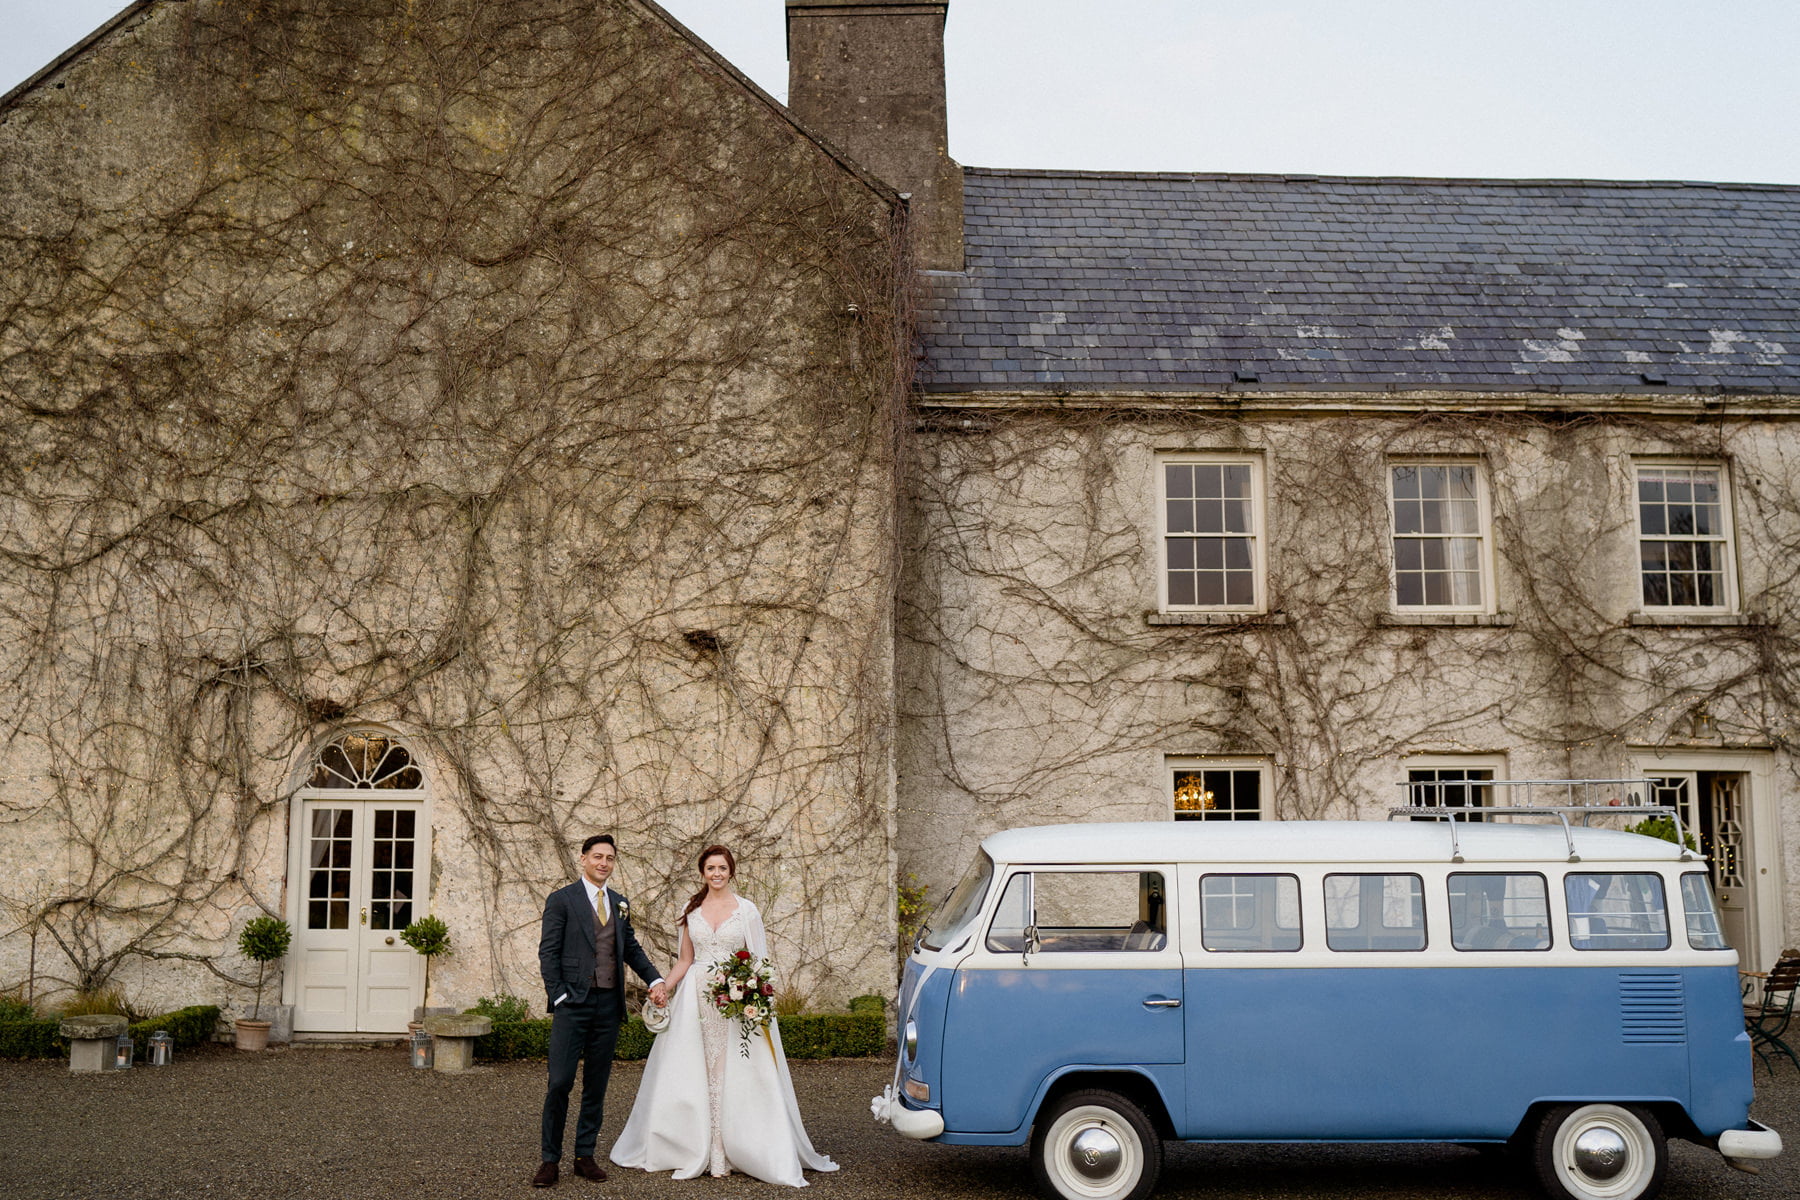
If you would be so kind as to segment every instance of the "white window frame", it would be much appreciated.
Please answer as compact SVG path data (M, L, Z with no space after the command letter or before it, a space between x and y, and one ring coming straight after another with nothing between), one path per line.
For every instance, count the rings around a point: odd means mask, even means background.
M1165 795L1170 820L1221 819L1227 818L1196 818L1180 816L1175 807L1174 790L1174 773L1184 771L1210 771L1257 772L1259 804L1256 820L1267 821L1276 820L1273 788L1273 764L1269 759L1237 757L1185 756L1169 755L1164 758Z
M1384 465L1388 506L1389 604L1395 613L1447 613L1492 614L1496 612L1496 562L1487 464L1481 458L1468 456L1391 456ZM1397 546L1401 539L1418 540L1445 535L1399 534L1398 529L1395 484L1395 470L1408 467L1446 467L1451 466L1473 467L1475 474L1479 548L1478 560L1481 602L1470 605L1401 604L1399 596L1399 566Z
M1404 799L1395 803L1413 804L1410 775L1413 770L1486 770L1492 772L1491 780L1504 782L1507 778L1506 756L1490 754L1420 754L1403 757L1400 766L1401 774L1396 784L1410 785L1393 789ZM1490 784L1489 804L1506 804L1512 801ZM1479 785L1480 781L1470 781Z
M1267 611L1267 513L1262 456L1257 454L1192 452L1165 452L1157 455L1155 465L1157 572L1157 610L1166 613L1205 612L1263 613ZM1251 543L1253 597L1249 604L1191 605L1173 605L1169 598L1169 546L1171 538L1186 537L1183 533L1170 533L1168 516L1167 467L1184 465L1225 466L1248 466L1250 473L1250 505L1251 529L1246 535Z
M1735 547L1734 495L1728 463L1720 460L1659 458L1652 456L1632 456L1630 475L1630 501L1635 534L1633 568L1635 578L1638 611L1647 614L1706 614L1735 613L1738 609L1737 565ZM1667 469L1710 470L1719 474L1721 530L1718 535L1678 537L1665 534L1645 535L1639 490L1642 471ZM1723 597L1718 605L1651 604L1646 596L1642 555L1646 541L1677 542L1711 541L1720 547Z

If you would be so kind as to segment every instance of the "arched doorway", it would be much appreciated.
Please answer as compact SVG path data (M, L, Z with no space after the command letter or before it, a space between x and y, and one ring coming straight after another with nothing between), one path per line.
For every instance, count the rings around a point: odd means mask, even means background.
M291 907L295 941L291 959L296 1031L402 1033L421 1001L422 961L400 938L400 931L425 913L430 855L426 778L413 752L397 736L381 730L356 730L338 735L318 749L295 796L290 855Z

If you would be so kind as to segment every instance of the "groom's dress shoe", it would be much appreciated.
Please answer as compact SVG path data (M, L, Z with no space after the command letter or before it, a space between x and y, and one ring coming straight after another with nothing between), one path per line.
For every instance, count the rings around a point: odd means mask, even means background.
M553 1187L557 1182L559 1177L559 1165L553 1161L544 1161L540 1166L531 1181L532 1187L543 1188Z
M594 1181L604 1181L607 1177L606 1173L597 1163L594 1157L588 1156L579 1156L574 1159L573 1167L574 1173L584 1178Z

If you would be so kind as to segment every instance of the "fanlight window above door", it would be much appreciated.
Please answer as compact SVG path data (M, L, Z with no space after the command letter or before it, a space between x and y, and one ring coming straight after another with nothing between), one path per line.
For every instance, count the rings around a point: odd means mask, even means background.
M397 739L373 731L345 734L327 744L318 755L307 786L314 788L351 789L415 790L423 788L423 776L407 748Z

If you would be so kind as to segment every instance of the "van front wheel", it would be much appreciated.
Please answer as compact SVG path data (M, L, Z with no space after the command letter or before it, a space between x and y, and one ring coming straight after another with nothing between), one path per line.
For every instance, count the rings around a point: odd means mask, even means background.
M1056 1200L1142 1200L1152 1191L1161 1167L1162 1144L1150 1121L1137 1105L1117 1094L1102 1090L1086 1090L1070 1093L1047 1111L1034 1130L1031 1151L1033 1174L1042 1192Z
M1561 1105L1547 1111L1537 1131L1534 1159L1539 1184L1553 1200L1650 1200L1660 1189L1668 1162L1665 1137L1654 1115L1640 1107L1606 1104Z

